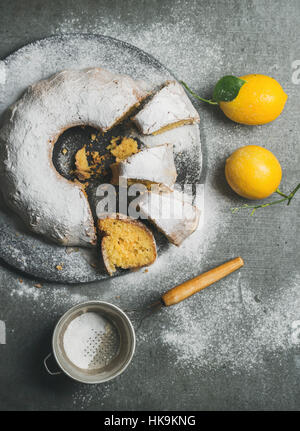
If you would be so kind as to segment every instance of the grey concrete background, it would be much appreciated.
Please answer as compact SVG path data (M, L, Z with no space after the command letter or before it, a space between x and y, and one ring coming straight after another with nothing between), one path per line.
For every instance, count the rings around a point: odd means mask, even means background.
M247 143L265 145L277 155L283 167L282 190L288 192L299 180L299 86L292 82L292 62L300 59L299 34L300 5L299 1L155 1L98 1L94 0L76 1L6 1L0 0L0 59L28 42L53 34L76 32L101 33L122 39L149 52L206 97L219 77L225 74L265 73L276 77L290 96L284 113L276 122L263 127L251 128L234 125L219 112L197 103L202 120L201 131L207 151L207 202L213 202L213 214L206 216L207 231L197 253L192 256L181 277L166 280L161 273L156 286L155 278L144 279L150 294L139 296L133 275L106 282L73 287L46 284L40 289L33 287L36 282L3 264L0 269L0 318L7 326L7 344L0 346L0 409L50 410L127 409L259 410L266 409L298 410L300 406L300 350L295 331L300 315L299 270L299 196L288 209L284 206L261 210L252 218L245 212L231 215L230 207L244 203L232 193L224 181L224 159L236 148ZM107 384L91 388L75 383L63 376L55 378L45 375L41 360L48 353L53 326L60 315L68 308L83 299L104 298L125 308L141 306L178 282L225 261L236 255L242 255L247 263L239 278L223 280L217 288L204 292L183 305L187 317L198 310L211 340L212 349L220 350L223 346L211 330L210 319L224 318L223 308L228 318L223 334L220 320L220 335L232 350L241 346L240 355L244 358L243 343L248 336L254 341L249 350L249 357L253 353L252 366L237 356L235 366L224 360L224 365L183 361L176 359L176 352L160 341L161 330L174 321L172 316L178 309L169 310L148 321L138 339L137 353L129 369L119 378ZM262 319L266 323L258 326L258 335L254 337L246 331ZM241 329L245 331L245 339L233 336ZM227 332L232 317L232 329L228 341ZM216 219L219 227L213 236ZM182 323L175 330L182 331Z

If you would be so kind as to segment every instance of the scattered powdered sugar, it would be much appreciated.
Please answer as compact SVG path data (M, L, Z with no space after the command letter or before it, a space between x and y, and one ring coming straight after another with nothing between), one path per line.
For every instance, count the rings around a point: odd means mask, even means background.
M159 341L168 348L171 360L184 369L196 369L215 370L225 367L235 373L250 373L254 370L265 365L270 357L276 356L276 361L284 361L284 352L292 347L291 334L292 321L299 319L300 298L298 294L299 280L287 279L282 287L274 291L270 297L259 297L257 286L251 286L248 279L249 274L247 267L223 280L221 290L218 284L173 307L163 309L160 315L154 315L148 319L159 319L160 330ZM227 217L222 215L218 202L208 181L206 189L205 214L205 229L195 234L194 240L183 244L180 250L182 254L176 256L174 250L161 256L152 268L156 274L157 287L161 292L168 290L162 286L169 287L168 279L175 265L177 269L172 275L172 283L175 285L192 277L195 268L187 261L197 255L201 264L208 261L208 268L212 267L209 261L210 251L216 247L220 233L226 229ZM138 333L139 344L149 343L149 329L151 322L143 324Z
M40 290L37 288L31 286L24 282L22 284L17 287L10 290L10 295L13 297L28 298L34 301L35 301L39 300L40 296Z
M180 77L186 79L190 84L199 83L199 79L203 85L212 79L212 74L218 74L222 73L224 63L223 58L223 53L215 38L210 38L208 34L201 34L201 37L195 39L194 33L187 31L190 18L189 16L181 16L180 22L173 22L169 16L168 22L164 20L160 21L158 16L156 22L148 22L147 25L135 23L129 26L127 22L101 16L96 16L86 24L77 16L72 16L72 11L68 11L68 15L63 17L59 25L52 29L53 34L70 33L75 32L101 34L114 37L132 44L142 49L151 54L176 73ZM205 65L200 71L198 64L200 57L205 61ZM192 14L192 5L189 4L189 9ZM199 76L195 71L200 72ZM181 55L184 51L185 55Z
M90 297L80 292L81 288L57 286L59 287L52 286L48 286L38 283L31 282L26 279L19 280L18 279L15 283L7 292L13 298L19 298L23 301L30 301L33 314L41 312L39 311L51 312L59 310L66 312L67 308L90 299Z
M224 283L221 292L216 289L213 294L202 295L201 301L186 302L172 310L165 310L169 317L168 325L163 326L160 337L162 343L168 345L176 355L176 362L178 366L185 367L212 369L217 369L225 367L235 373L248 372L263 365L270 356L279 354L291 346L290 326L292 321L297 317L300 301L295 299L296 283L287 296L285 291L281 298L277 298L263 305L255 301L253 293L239 275L232 286L230 279ZM242 297L242 307L239 298L240 293Z
M2 61L0 61L0 85L5 85L6 81L6 67L4 62Z
M216 285L176 306L162 310L160 314L154 315L144 322L137 334L139 350L143 351L143 345L151 343L155 349L166 348L168 353L166 360L185 370L215 370L225 367L236 373L252 373L255 368L261 367L275 354L278 362L284 357L281 353L291 347L290 324L299 317L299 281L287 277L282 284L276 280L276 290L269 296L257 298L258 286L250 284L249 278L258 268L251 269L246 262L246 268L222 281L222 288ZM205 229L196 232L179 248L170 246L167 252L161 253L155 264L147 269L112 279L96 286L101 291L101 299L117 303L124 309L137 308L149 303L169 288L199 274L203 268L209 268L223 260L229 259L239 252L239 240L227 246L222 242L222 254L217 254L220 236L233 231L232 225L238 218L233 219L230 211L234 198L225 193L217 182L216 171L235 146L245 142L256 143L257 138L262 136L262 129L252 129L251 134L242 126L218 122L214 117L215 113L204 108L200 111L202 136L207 143L206 166L208 170L205 198ZM53 30L54 34L78 32L100 33L125 40L152 54L161 61L180 78L184 79L195 89L207 89L224 71L224 53L216 40L205 33L195 41L194 32L187 31L189 24L188 17L182 16L179 22L154 22L130 25L126 22L116 21L112 18L95 17L86 24L78 17L73 16L71 11L66 11L66 15ZM39 309L51 312L63 309L97 296L90 286L80 288L47 286L39 290L26 281L10 290L10 296L32 301L34 310ZM105 398L112 394L112 384L108 383L97 387L80 386L73 394L73 404L79 408L85 408L96 400L99 406L105 405ZM240 229L242 242L246 224L256 223L254 219L240 218L236 225ZM43 61L37 53L36 63L31 66L36 70ZM256 265L257 259L249 254L250 265Z
M111 392L110 390L111 382L103 383L99 385L82 385L73 393L72 398L73 405L78 409L84 410L88 406L92 404L98 406L96 407L101 407L105 405L105 400L110 397Z

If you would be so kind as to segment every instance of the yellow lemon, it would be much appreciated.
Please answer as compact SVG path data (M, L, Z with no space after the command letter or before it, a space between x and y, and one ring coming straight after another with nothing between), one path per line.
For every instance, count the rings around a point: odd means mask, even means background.
M226 160L225 173L226 179L228 183L235 192L241 196L250 199L262 199L267 197L276 191L280 183L282 175L282 171L279 162L272 152L262 147L254 145L249 145L238 149Z
M220 102L219 105L222 110L227 117L236 122L248 125L259 125L268 123L276 119L281 113L288 97L278 82L274 79L265 75L257 74L252 74L239 77L242 79L246 81L246 82L241 88L236 98L229 102Z

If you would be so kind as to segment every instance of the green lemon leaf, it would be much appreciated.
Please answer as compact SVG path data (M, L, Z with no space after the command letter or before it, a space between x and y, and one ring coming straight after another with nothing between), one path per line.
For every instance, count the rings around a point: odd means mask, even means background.
M213 96L212 101L219 102L223 101L227 102L231 101L235 99L239 93L240 89L245 83L246 81L234 76L229 75L221 78L217 83L215 87L213 92Z

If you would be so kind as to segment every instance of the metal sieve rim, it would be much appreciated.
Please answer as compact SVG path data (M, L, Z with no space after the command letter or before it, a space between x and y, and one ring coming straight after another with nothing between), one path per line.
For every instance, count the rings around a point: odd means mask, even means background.
M124 372L127 368L131 362L135 352L136 344L136 340L135 331L131 321L125 312L117 306L109 302L96 300L91 300L93 301L88 301L77 304L65 312L60 318L56 324L52 337L52 349L54 357L58 365L63 372L69 377L78 382L88 384L98 384L107 382L115 378ZM117 313L123 317L128 329L130 334L129 339L130 344L129 348L130 352L126 360L126 361L120 369L109 377L96 381L84 380L86 379L75 376L63 365L59 357L58 349L59 342L59 338L63 325L68 318L76 311L82 309L86 309L85 312L88 312L88 308L91 307L97 306L97 304L108 308L106 309L114 309Z

